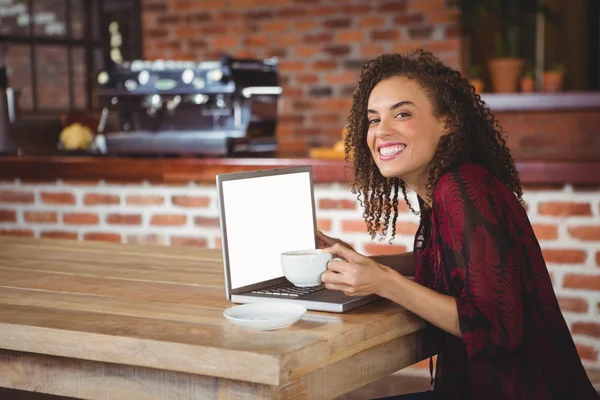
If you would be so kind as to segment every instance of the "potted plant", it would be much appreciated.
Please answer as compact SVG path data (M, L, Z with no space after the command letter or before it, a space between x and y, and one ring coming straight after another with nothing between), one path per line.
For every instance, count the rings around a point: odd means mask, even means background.
M528 66L530 67L527 67L523 76L520 83L521 91L527 93L533 92L535 88L535 70L533 66Z
M548 7L537 0L451 0L457 6L460 12L460 21L462 26L484 35L488 32L492 33L494 54L488 61L488 68L493 89L496 92L513 92L517 91L519 81L526 61L521 57L518 45L522 31L528 22L539 12L550 18L550 12Z
M543 91L548 92L552 92L561 91L564 77L565 67L561 64L556 64L549 69L545 70L543 74Z
M481 93L483 92L484 84L483 79L481 79L480 74L480 69L481 69L479 65L474 65L470 67L468 74L468 80L470 84L474 86L476 94L477 93Z

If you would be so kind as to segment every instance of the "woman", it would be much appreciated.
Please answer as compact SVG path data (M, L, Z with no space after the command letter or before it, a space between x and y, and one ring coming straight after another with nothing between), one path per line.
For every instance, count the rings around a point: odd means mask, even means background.
M434 390L414 398L458 399L599 399L583 367L560 309L537 241L521 201L521 184L501 128L467 80L426 51L419 50L407 55L384 55L364 65L353 101L345 142L346 159L354 165L353 192L359 191L368 233L386 236L389 225L394 237L400 191L410 207L405 191L412 190L418 195L421 222L415 240L414 253L391 257L364 257L343 242L318 233L322 248L343 259L331 261L322 279L327 288L353 295L376 294L400 304L439 329L441 350L437 362ZM404 275L414 275L413 281Z

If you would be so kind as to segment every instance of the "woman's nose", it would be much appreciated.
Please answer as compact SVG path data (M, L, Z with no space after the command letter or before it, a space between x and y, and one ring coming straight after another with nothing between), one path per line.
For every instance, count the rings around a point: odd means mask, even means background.
M389 136L393 134L394 132L393 128L388 123L386 120L383 119L382 118L377 126L376 132L375 132L377 137L381 138Z

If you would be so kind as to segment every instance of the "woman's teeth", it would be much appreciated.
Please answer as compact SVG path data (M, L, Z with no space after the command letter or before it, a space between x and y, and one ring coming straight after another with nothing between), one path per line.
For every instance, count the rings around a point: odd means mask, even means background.
M382 156L389 156L402 152L406 147L406 145L396 145L394 146L383 147L378 150Z

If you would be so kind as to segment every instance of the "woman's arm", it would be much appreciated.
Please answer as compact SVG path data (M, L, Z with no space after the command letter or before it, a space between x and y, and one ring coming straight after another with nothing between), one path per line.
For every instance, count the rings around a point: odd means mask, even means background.
M383 277L380 284L381 289L377 294L399 304L415 314L428 321L432 324L457 337L461 338L462 334L459 326L456 300L451 296L445 295L414 282L393 271L388 271Z
M325 250L346 261L333 260L328 263L328 271L323 274L322 279L328 289L344 291L347 295L362 295L375 294L389 299L399 304L433 324L458 337L462 337L458 322L457 303L453 297L441 294L412 281L389 267L381 264L369 257L364 256L338 243Z
M393 255L383 255L369 256L378 263L389 267L405 276L415 276L415 265L413 252L407 252ZM318 230L316 233L317 243L318 248L326 248L338 243L349 249L354 250L349 244L339 239L330 237Z

